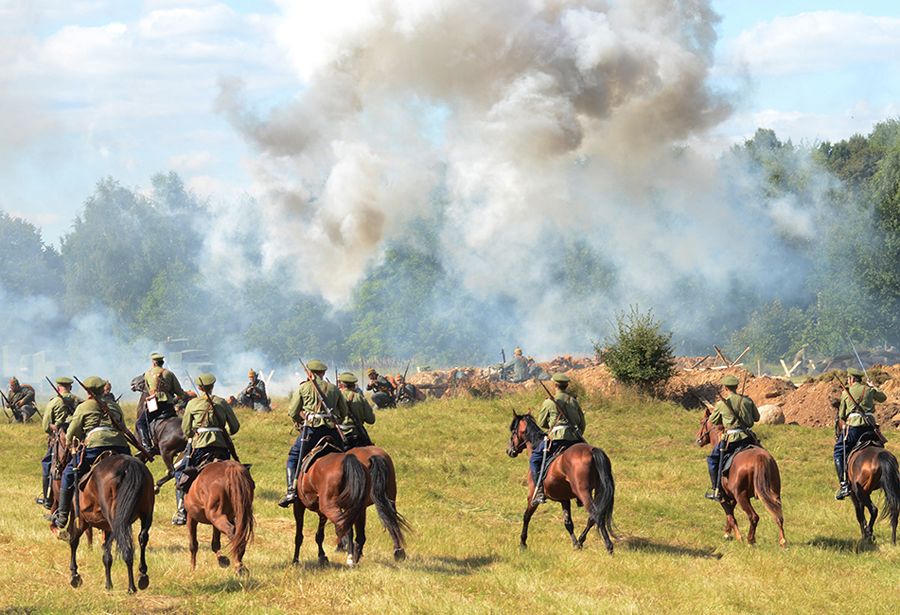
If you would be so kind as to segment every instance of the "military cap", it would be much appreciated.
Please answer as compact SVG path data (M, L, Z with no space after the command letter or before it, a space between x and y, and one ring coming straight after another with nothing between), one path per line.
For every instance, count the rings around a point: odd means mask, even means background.
M353 374L349 372L345 372L340 374L339 379L342 382L348 384L354 384L358 382L357 377Z
M727 386L736 386L740 383L736 376L730 374L726 374L726 375L722 377L721 381L720 381L722 385Z
M570 378L566 375L562 373L554 373L551 377L554 382L559 383L570 383Z
M319 372L324 372L328 369L327 365L323 362L316 359L314 359L308 362L307 366L310 371Z
M514 350L514 354L518 356L518 355L522 355L523 352L521 348L517 346Z
M369 368L367 371L367 375L371 376L377 373L375 369L373 368Z
M157 352L153 352L152 354L151 352L150 359L153 360L160 360L164 359L164 355L161 355L163 354Z
M197 382L201 385L205 386L209 386L213 385L216 381L216 377L211 373L200 373L197 378Z
M92 390L101 390L108 382L98 376L88 376L83 382L85 388Z
M860 369L858 368L852 367L847 370L848 375L856 377L864 377L865 373Z
M257 372L255 370L251 369L248 372L248 377L252 378L256 376L257 376Z
M61 377L56 378L55 382L59 385L72 385L75 381L70 377L65 376L61 376Z

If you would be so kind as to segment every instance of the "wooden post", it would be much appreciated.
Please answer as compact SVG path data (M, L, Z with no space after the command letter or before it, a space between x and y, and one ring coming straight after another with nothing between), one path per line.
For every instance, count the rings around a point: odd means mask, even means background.
M691 370L697 368L709 358L708 354L702 358L698 361L696 362L687 369Z
M750 351L750 346L747 346L733 362L731 362L730 366L733 367Z
M714 348L717 355L719 359L723 362L726 367L730 367L731 363L724 354L718 347L719 346L714 345Z

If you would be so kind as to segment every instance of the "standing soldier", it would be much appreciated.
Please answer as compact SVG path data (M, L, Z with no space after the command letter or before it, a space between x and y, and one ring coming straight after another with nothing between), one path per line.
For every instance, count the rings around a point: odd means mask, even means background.
M328 366L320 360L311 360L308 364L308 380L299 385L298 389L294 392L288 405L288 413L295 426L299 426L301 432L290 449L286 466L287 492L277 505L286 508L291 505L298 496L294 485L298 471L306 454L324 438L329 437L337 447L342 447L342 438L336 426L346 419L348 412L346 400L337 387L323 379ZM318 395L321 389L322 396Z
M30 384L20 384L17 378L13 377L9 381L9 387L7 396L11 411L16 421L23 423L27 422L37 411L35 404L35 390Z
M547 462L552 456L564 450L573 444L584 441L582 436L585 428L585 416L576 397L566 392L571 378L563 374L557 373L552 375L552 380L557 390L554 400L546 399L542 404L537 423L540 428L548 430L547 438L534 448L530 461L532 475L535 483L535 491L532 501L537 504L544 503L543 483Z
M162 419L176 416L175 402L180 398L184 398L185 394L176 376L169 370L163 367L165 357L157 352L150 355L152 366L144 374L146 390L145 410L138 416L135 425L137 433L143 447L152 454L158 454L151 435L153 422Z
M108 451L118 454L132 454L126 438L116 425L124 425L124 417L121 409L116 402L104 403L104 409L97 400L101 398L106 381L98 376L92 376L84 380L84 385L91 397L78 405L70 421L66 434L66 440L69 446L74 448L77 443L83 443L84 448L79 455L76 451L62 475L59 506L53 518L54 525L61 529L67 526L75 484L75 471L82 473L88 470L101 453Z
M394 387L386 377L380 376L374 368L370 368L367 372L368 382L366 386L366 391L372 391L372 400L379 409L396 406Z
M50 400L45 408L43 418L43 427L48 436L48 446L46 454L41 462L42 468L42 496L34 501L49 510L52 506L50 495L50 477L53 461L52 457L54 441L54 436L59 429L64 433L68 427L69 421L77 406L82 403L81 399L72 394L73 379L68 377L59 377L55 380L57 395Z
M363 424L374 424L376 419L372 408L365 396L357 387L357 378L353 373L346 372L339 375L339 386L347 404L348 412L347 417L339 426L345 436L347 449L363 446L371 446L372 442Z
M754 443L757 439L751 430L760 417L757 407L751 398L737 393L738 379L735 375L726 375L720 380L729 395L718 402L709 418L709 425L722 425L726 433L707 458L708 469L712 487L704 496L710 500L721 501L720 488L721 468L727 458L740 448L748 444L747 439Z
M238 432L240 423L232 408L224 398L211 395L216 379L212 373L202 373L197 378L197 384L201 394L188 402L182 420L182 429L186 438L190 439L190 455L186 457L184 466L176 472L176 497L177 511L172 520L173 525L186 525L186 513L184 507L184 490L181 486L183 472L189 468L197 468L216 460L228 460L232 458L231 451L232 444L230 436Z
M836 500L841 500L849 495L849 484L846 473L846 461L855 446L865 437L880 441L877 430L878 426L874 414L875 403L883 403L888 398L883 392L875 388L872 382L862 383L864 371L852 367L848 371L848 390L844 390L840 399L839 416L844 425L844 430L834 446L833 457L840 484L840 488L835 495Z
M249 383L241 393L238 399L238 403L243 406L266 412L271 411L270 401L267 395L265 383L258 377L258 373L251 368L248 373Z

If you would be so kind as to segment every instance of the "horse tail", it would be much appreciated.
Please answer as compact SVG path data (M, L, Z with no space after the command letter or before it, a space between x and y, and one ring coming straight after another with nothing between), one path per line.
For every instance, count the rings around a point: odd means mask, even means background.
M592 464L597 473L599 483L596 487L591 501L588 505L588 513L592 521L600 528L604 528L613 537L617 537L613 529L613 515L615 488L610 459L602 449L593 446L592 451Z
M365 508L368 488L368 474L362 463L353 455L346 453L342 465L342 475L341 490L337 498L337 503L341 510L336 520L336 525L346 525L354 522Z
M387 460L382 456L372 456L369 461L372 481L371 492L371 497L382 524L396 544L403 546L405 542L404 532L411 529L407 521L397 511L395 501L391 500L387 492L390 472Z
M123 455L121 464L116 471L115 513L110 517L108 505L103 507L103 511L110 524L112 537L115 541L119 552L124 561L133 561L134 549L131 525L138 504L143 494L148 470L138 459L129 455Z
M230 551L234 559L238 560L253 537L255 523L253 514L254 482L247 469L242 465L236 462L226 464L225 473L225 483L234 516L234 535L230 542Z
M881 485L890 514L892 525L896 526L900 512L900 471L897 458L887 451L881 451L877 457L881 467Z
M780 491L780 473L776 461L769 453L760 458L760 463L753 473L753 484L755 495L764 505L771 514L775 517L779 524L783 523L783 512Z

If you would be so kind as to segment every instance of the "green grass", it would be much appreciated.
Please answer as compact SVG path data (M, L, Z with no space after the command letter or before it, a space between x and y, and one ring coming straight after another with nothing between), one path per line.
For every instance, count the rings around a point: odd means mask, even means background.
M580 553L571 549L557 504L544 505L532 520L528 552L519 552L518 538L525 497L526 458L509 459L505 453L512 401L431 401L409 409L380 412L371 436L393 455L399 475L398 507L415 528L408 541L408 561L394 563L388 538L371 514L366 554L359 569L316 566L313 517L308 515L301 567L290 567L293 535L292 515L274 505L283 490L284 459L294 434L280 411L267 416L240 412L243 428L234 440L244 460L255 464L257 533L244 560L252 575L243 582L218 567L208 549L209 527L202 527L197 572L190 572L186 530L169 525L175 499L169 483L158 500L148 556L151 587L135 596L127 596L122 562L113 564L114 591L104 591L100 549L82 547L79 554L84 586L75 591L68 586L68 546L54 539L33 500L39 489L39 463L44 439L38 426L0 425L0 567L4 580L0 612L243 612L363 613L638 612L868 613L900 611L900 548L888 545L888 524L876 525L879 547L856 554L857 527L850 502L835 502L830 430L785 426L758 429L781 468L789 550L778 549L774 524L762 508L757 547L722 541L723 515L719 506L700 497L708 484L703 451L692 444L699 416L667 404L629 400L587 402L587 437L610 455L617 484L615 520L622 537L611 558L593 533ZM537 399L518 398L520 408L537 406ZM584 510L575 509L576 527L584 523ZM333 548L333 529L328 527L328 552ZM150 466L159 475L161 461Z

